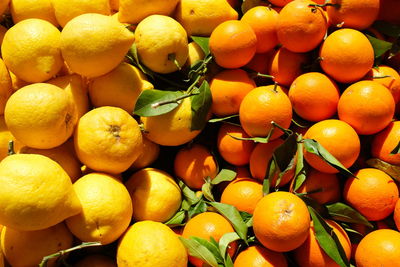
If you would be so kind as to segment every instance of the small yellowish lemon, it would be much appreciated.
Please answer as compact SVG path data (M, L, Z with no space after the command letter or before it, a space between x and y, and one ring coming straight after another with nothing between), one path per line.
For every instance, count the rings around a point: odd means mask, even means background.
M28 0L30 1L22 0L12 0L10 4L10 10L12 17L14 23L17 23L25 19L33 18L42 19L47 21L51 23L57 27L58 23L56 19L54 9L51 3L51 0Z
M145 137L143 137L143 147L142 152L138 158L134 161L130 168L130 169L137 170L147 167L153 163L158 157L160 152L160 146L157 144L151 141Z
M124 23L137 24L145 18L151 15L156 15L154 14L163 15L170 15L174 10L179 0L120 0L119 7L119 21Z
M12 88L12 83L10 75L2 59L0 57L0 115L4 113L4 109L7 101L11 95L13 91Z

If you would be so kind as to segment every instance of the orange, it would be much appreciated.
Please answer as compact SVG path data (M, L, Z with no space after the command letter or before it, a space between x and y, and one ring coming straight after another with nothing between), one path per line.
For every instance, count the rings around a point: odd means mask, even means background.
M274 5L280 7L282 7L289 3L290 2L294 0L270 0L269 2Z
M397 0L380 0L380 5L378 17L378 20L382 20L395 24L400 24L400 2Z
M224 160L233 165L240 166L248 164L250 159L250 155L255 145L253 141L246 141L234 139L232 136L240 138L247 138L249 137L240 126L224 123L220 128L218 132L217 143L217 147L220 154Z
M280 86L270 85L258 87L249 92L244 98L240 106L239 113L240 123L247 134L253 137L266 137L270 132L273 126L271 123L274 122L282 127L287 128L290 126L292 117L292 106L289 99ZM274 129L271 139L272 141L282 135L282 131L278 129Z
M332 78L339 82L346 83L351 83L360 80L372 68L374 61L374 52L371 44L365 35L358 31L353 29L339 29L329 35L322 44L320 48L319 55L321 59L320 64L325 73L329 75Z
M396 203L399 197L399 190L394 180L388 175L381 170L370 168L364 168L366 169L361 169L355 173L356 178L352 177L347 179L345 185L343 192L343 196L347 203L349 204L357 210L369 220L374 221L382 220L388 216L394 211Z
M268 165L276 148L285 142L281 139L277 139L266 143L258 143L253 150L250 157L250 170L252 177L262 182L265 177ZM288 184L294 175L293 171L289 170L281 179L278 185L280 187ZM276 175L270 182L271 186L275 188L278 176Z
M355 130L347 123L336 119L331 119L318 122L309 128L304 136L304 139L314 139L336 158L344 167L349 168L357 159L360 152L360 140ZM332 167L316 155L306 151L304 151L304 156L307 162L316 170L327 173L338 173L338 170Z
M272 251L265 248L259 245L251 246L239 253L234 263L234 267L287 267L288 265L287 261L285 257L282 253Z
M393 215L393 218L395 222L397 228L400 232L400 201L399 199L396 203Z
M181 178L185 183L188 186L193 189L201 189L202 185L205 183L205 179L209 176L212 180L217 174L218 169L217 167L217 163L209 149L202 145L198 144L193 144L193 145L180 149L177 153L174 160L174 171L177 177Z
M307 196L315 200L322 205L327 203L331 203L336 202L340 200L341 190L338 178L336 174L332 174L324 173L312 169L307 175L307 177L305 181L302 185L296 192L299 193L307 193Z
M372 68L367 74L365 78L369 80L372 80L377 82L383 85L389 89L392 94L396 104L397 103L398 103L400 99L400 76L398 72L394 69L388 66L382 65L380 65L380 66L376 68ZM383 76L389 76L391 77L381 78Z
M258 203L254 212L253 219L253 227L256 238L260 241L263 246L274 251L281 252L286 252L295 249L301 245L306 239L308 237L310 225L310 216L306 204L298 197L291 193L283 191L277 191L269 194L263 197Z
M270 71L268 70L270 62L275 51L273 49L265 53L256 53L248 64L245 65L245 68L247 68L253 71L263 74L266 74Z
M236 173L236 177L237 181L239 179L243 179L251 177L250 170L249 172L248 166L236 166L235 165L234 170Z
M221 196L221 203L229 204L234 206L240 211L244 211L248 213L253 214L255 207L258 202L263 196L263 191L262 187L263 187L261 183L250 178L243 178L239 180L234 180L230 183L228 185L224 190Z
M261 6L257 6L252 8L245 13L240 20L249 24L253 30L257 38L257 42L256 53L264 53L271 50L278 44L277 29L277 24L279 15L275 10L269 7Z
M146 137L142 136L142 142L143 140L142 148L143 146L142 152L138 157L132 164L129 169L132 170L138 170L149 166L155 161L156 161L160 153L160 146L146 138Z
M215 115L223 117L226 116L236 114L239 112L239 108L242 101L246 94L256 87L255 83L249 76L245 70L239 69L233 69L231 70L225 70L215 75L211 81L210 86L212 97L212 105L211 110Z
M327 76L321 73L315 72L310 72L301 75L294 80L290 87L288 95L293 107L294 111L302 118L309 121L319 121L327 119L336 114L338 101L339 101L340 93L338 88L335 82Z
M214 212L205 212L197 215L188 221L184 228L182 235L183 238L197 237L202 238L208 240L212 237L218 242L223 235L227 233L234 232L233 228L229 221L219 214ZM192 256L189 256L190 263L197 267L202 267L203 261L199 259ZM235 242L230 244L228 251L228 253L232 256L235 251L237 247L237 243Z
M312 50L318 46L322 41L326 33L328 26L326 17L322 8L318 7L310 7L309 4L316 4L312 1L308 0L296 0L298 1L293 1L284 6L280 12L277 27L277 34L279 41L284 47L293 52L307 52Z
M333 6L327 6L326 8L329 19L332 25L339 24L347 28L351 28L361 30L368 28L378 17L379 9L381 0L366 0L362 1L356 0L329 0L328 3L333 4L339 5L339 7Z
M302 53L298 53L292 52L284 47L282 47L276 51L271 60L269 64L269 74L273 76L273 80L279 84L285 86L290 86L293 81L300 75L303 73L302 66L308 62L308 58L307 54Z
M400 233L396 231L388 229L381 229L372 232L363 238L359 244L356 251L355 256L356 266L359 267L386 266L395 267L400 267Z
M312 222L309 233L306 241L299 247L294 251L294 258L297 264L302 267L338 267L339 265L325 253L321 247L316 239L315 234L315 230ZM351 245L350 240L346 232L340 225L335 222L331 220L326 220L326 223L331 227L338 238L340 243L342 246L348 260L350 259L351 251Z
M384 130L375 135L371 147L372 156L380 159L391 164L400 165L400 154L396 154L390 155L391 151L396 147L399 142L400 138L400 121L394 121L389 124Z
M392 95L386 87L374 81L360 81L349 86L342 94L338 103L338 117L352 126L356 131L359 134L365 135L374 134L384 129L390 122L394 116L395 108L395 103Z
M247 64L255 54L257 43L257 38L252 28L247 23L236 20L228 20L218 25L211 34L209 41L210 52L212 53L217 64L224 68L239 68Z

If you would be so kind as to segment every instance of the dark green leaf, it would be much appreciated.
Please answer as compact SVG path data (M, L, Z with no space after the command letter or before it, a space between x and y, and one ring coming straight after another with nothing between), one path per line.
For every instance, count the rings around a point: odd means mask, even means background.
M246 242L247 242L247 234L248 228L246 224L243 220L239 212L234 206L217 202L210 202L210 205L217 209L218 212L223 215L226 219L230 221L233 227L237 233L240 237L242 239Z
M234 267L234 263L233 263L232 259L229 254L227 256L226 254L225 263L222 267Z
M243 221L246 223L252 219L253 215L249 213L243 211L239 211L239 212L241 216Z
M336 262L339 266L344 267L348 267L350 263L349 263L344 251L336 235L333 230L324 220L312 207L308 207L313 223L315 232L315 236L317 241L320 246L328 256Z
M178 180L178 184L181 189L183 195L183 199L186 200L188 206L187 207L183 207L183 204L182 207L183 209L188 210L190 206L191 206L199 202L200 198L196 196L196 193L187 186L182 180Z
M326 207L330 216L335 220L352 223L358 223L363 224L373 229L373 225L362 215L357 211L351 207L343 203L339 202L335 203L326 205Z
M212 102L212 100L210 88L208 83L205 79L199 89L199 94L192 96L191 102L192 116L191 130L199 130L203 129L207 122L207 116L210 110Z
M197 44L198 44L203 51L205 55L208 55L210 53L209 46L209 37L203 37L195 36L191 36L192 40Z
M315 140L311 139L303 139L303 143L306 150L310 153L317 155L331 166L338 170L343 174L347 176L349 176L356 177L346 168L333 156L320 144Z
M380 32L388 36L394 37L396 38L400 36L400 26L398 25L392 24L388 22L379 20L380 21L375 21L372 26L374 28Z
M166 222L163 224L170 225L182 225L185 219L185 212L184 210L180 210L170 219Z
M145 117L155 116L164 114L169 112L176 108L181 103L177 100L185 95L182 91L166 91L154 89L145 90L140 94L135 106L134 110L134 114ZM161 104L165 102L171 102L167 104Z
M367 165L380 170L391 176L392 178L398 182L400 182L400 166L393 165L379 159L375 158L374 158L366 161Z
M188 211L188 217L191 218L196 215L207 211L207 204L202 200L200 200L195 206L191 206Z
M322 205L315 200L311 198L304 194L297 194L299 193L295 194L302 199L306 204L307 206L311 207L315 210L320 214L327 214L327 210L325 206L323 205Z
M275 159L280 172L286 170L291 162L295 155L297 150L297 146L296 135L292 134L279 146L275 149L273 155Z
M213 267L218 267L218 263L213 253L206 247L193 238L187 239L182 237L178 237L184 245L188 250L189 255L200 259L208 264Z
M236 172L233 171L228 169L222 169L215 178L211 180L211 184L216 185L222 182L229 182L235 179L236 175L237 175Z
M275 159L272 157L267 164L267 168L264 179L263 180L263 194L264 196L270 193L271 182L275 177L277 175L278 171L277 165Z
M239 116L238 114L234 114L236 115L226 116L228 117L218 118L211 119L207 122L211 123L215 123L220 122L231 119L231 118L235 118Z
M378 58L384 54L392 48L392 43L376 38L367 34L366 35L372 46L374 50L375 59L376 58Z
M400 154L400 141L399 141L395 148L390 152L391 155L398 154Z
M217 243L213 237L211 241L201 238L197 237L190 237L205 247L213 254L216 259L218 263L222 263L224 260L222 255L220 252L219 248L219 244Z
M219 241L219 249L221 254L225 259L227 249L230 243L240 239L239 235L235 232L231 232L223 235ZM225 263L225 260L224 261Z
M211 184L211 181L209 177L207 177L206 181L202 186L202 191L205 198L210 201L215 201L213 196L212 191L213 184Z
M253 141L257 143L268 143L269 139L269 137L250 137L246 138L242 137L238 137L228 134L228 135L237 140L248 141Z
M299 135L297 141L297 156L295 172L294 181L294 192L296 192L302 185L306 179L306 171L304 162L303 151L303 143L299 141L302 139L302 135Z

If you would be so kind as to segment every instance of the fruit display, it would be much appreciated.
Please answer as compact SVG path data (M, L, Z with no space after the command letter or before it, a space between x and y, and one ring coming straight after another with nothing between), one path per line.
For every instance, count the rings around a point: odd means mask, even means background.
M0 0L0 267L368 267L400 267L400 0L50 0Z

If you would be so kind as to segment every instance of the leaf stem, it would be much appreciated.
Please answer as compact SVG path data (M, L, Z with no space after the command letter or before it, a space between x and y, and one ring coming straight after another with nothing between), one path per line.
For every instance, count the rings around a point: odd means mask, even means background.
M181 96L171 100L167 100L154 103L150 106L153 108L158 108L160 106L168 104L177 103L179 103L177 102L183 99L191 96L195 94L185 94Z

